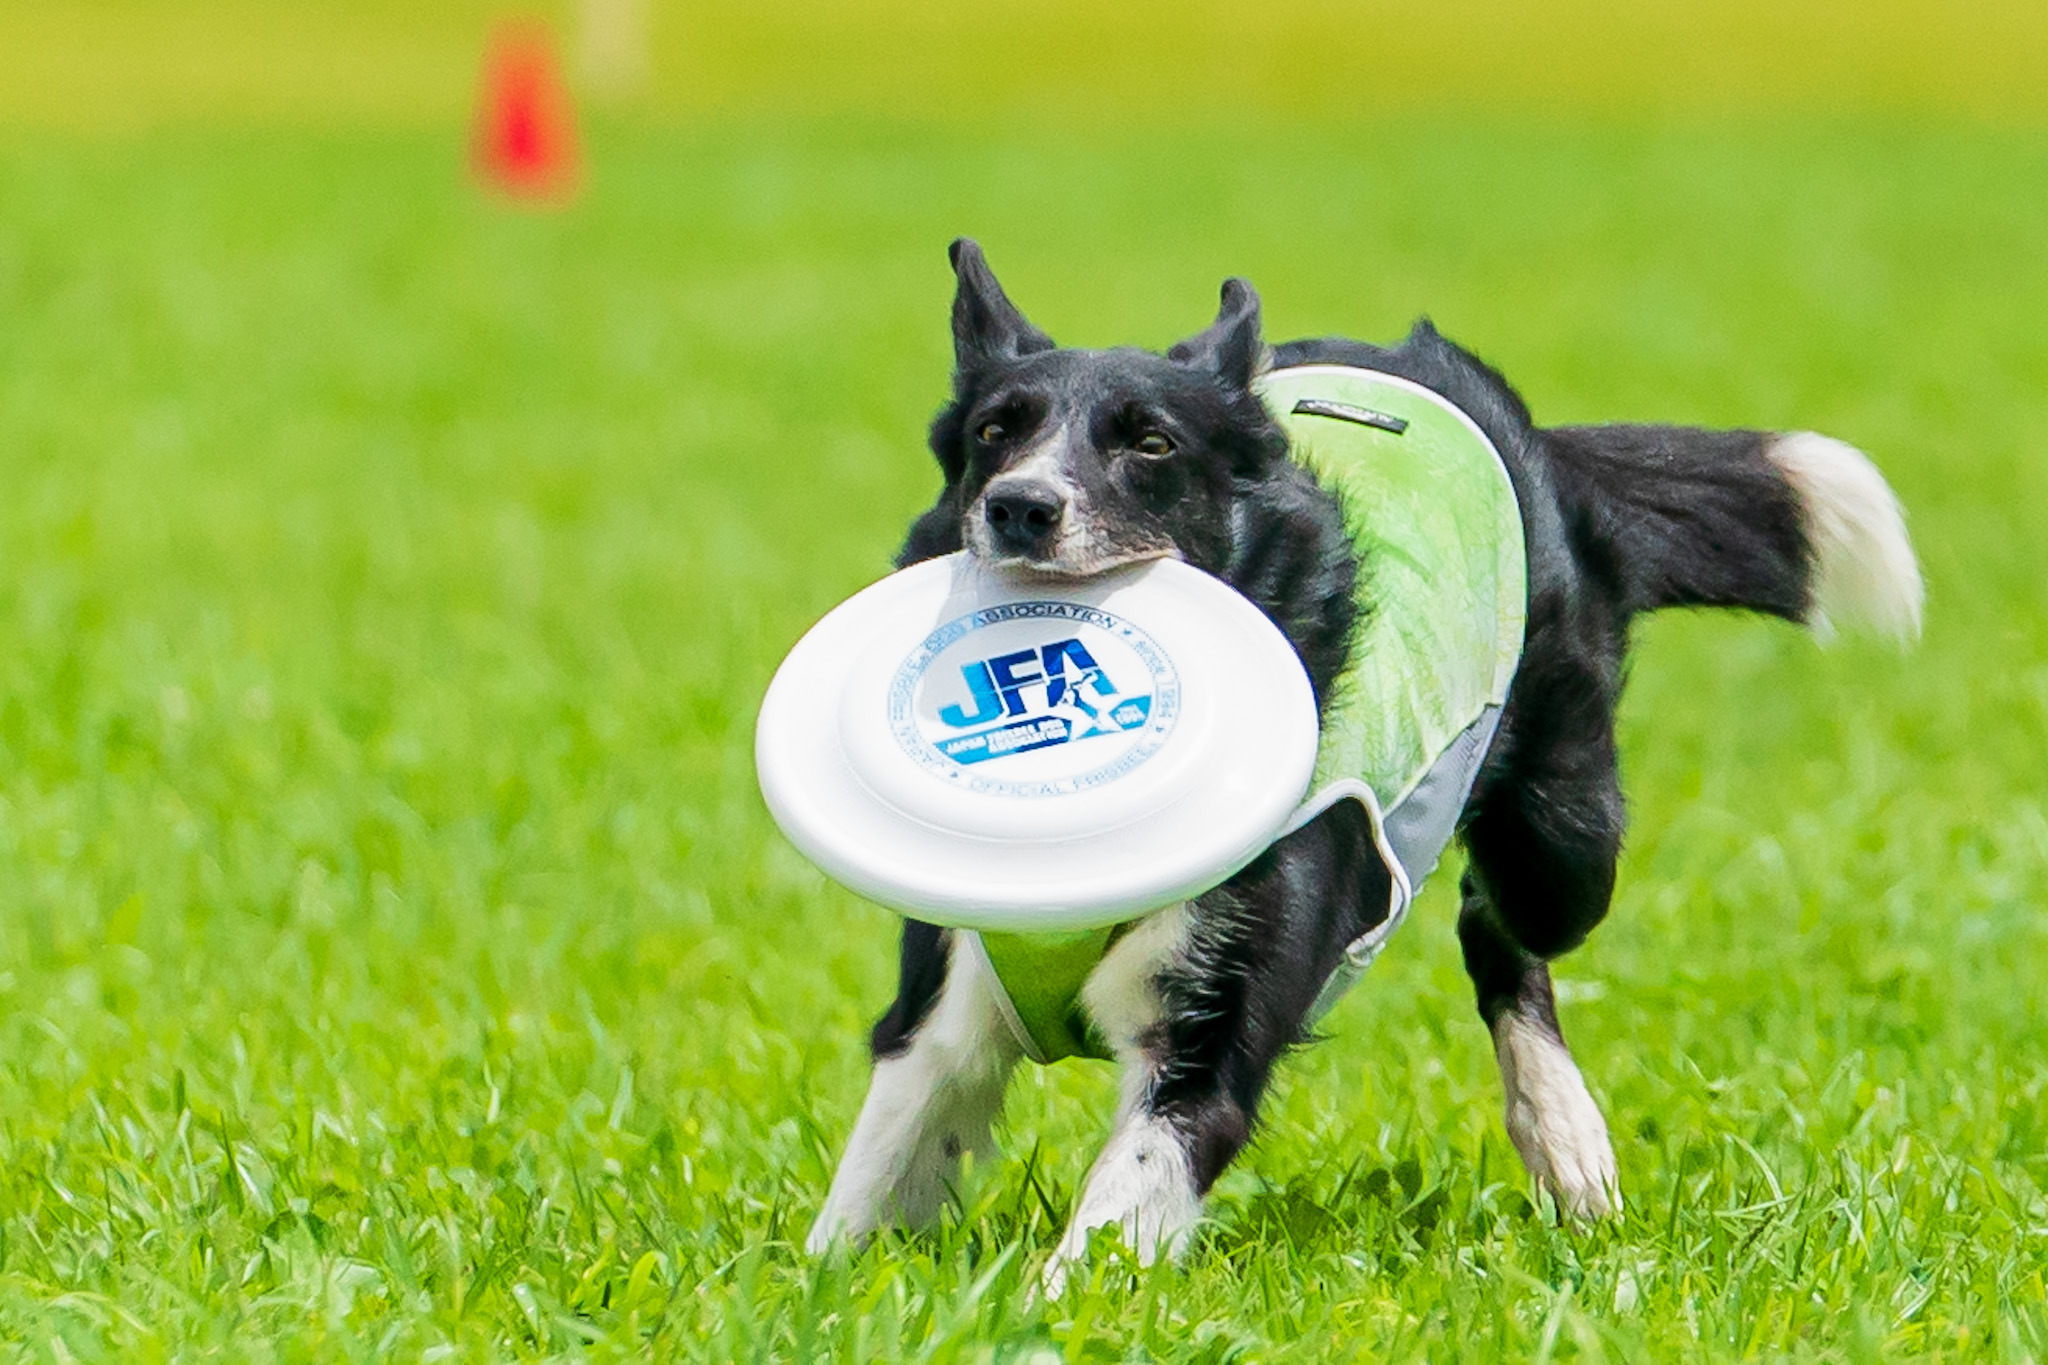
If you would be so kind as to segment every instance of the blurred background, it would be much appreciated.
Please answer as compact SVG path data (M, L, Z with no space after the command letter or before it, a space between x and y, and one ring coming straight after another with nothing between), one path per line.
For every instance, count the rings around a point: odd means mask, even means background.
M1010 1358L1013 1348L1092 1360L2048 1358L2048 1069L2037 1004L2048 991L2048 562L2048 7L2034 2L1517 0L1037 3L584 1L512 11L473 0L44 0L0 6L0 1349L23 1359ZM947 241L974 234L1024 311L1063 343L1164 345L1206 323L1226 274L1258 284L1270 335L1398 336L1423 312L1514 379L1543 423L1634 419L1823 430L1867 449L1902 493L1930 581L1928 639L1911 655L1726 617L1669 615L1644 626L1622 734L1634 824L1613 918L1559 973L1566 1027L1615 1128L1631 1219L1575 1238L1537 1216L1501 1130L1494 1065L1456 957L1447 869L1399 941L1273 1090L1266 1135L1217 1189L1218 1226L1175 1279L1032 1306L1020 1287L1049 1246L1115 1100L1104 1071L1072 1063L1020 1078L1000 1154L963 1184L958 1223L822 1267L794 1253L861 1096L866 1028L892 990L894 917L827 884L772 831L751 776L753 708L781 653L819 613L886 570L905 524L938 487L921 438L949 374Z
M215 3L210 0L57 0L0 16L0 46L9 56L0 116L23 127L105 130L192 119L321 125L422 125L462 118L483 31L508 13L545 17L562 36L587 89L649 117L790 113L1041 120L1076 127L1110 115L1180 126L1254 114L1339 119L1406 109L1569 116L1905 114L2032 122L2042 110L2043 21L2039 7L2016 0L1779 4L1742 0L1683 5L1604 0L1463 0L1453 5L1285 0L1252 13L1214 0L1106 5L1062 0L982 7L923 0L853 0L714 6L667 0L584 0L514 8L463 0L423 7L386 0Z

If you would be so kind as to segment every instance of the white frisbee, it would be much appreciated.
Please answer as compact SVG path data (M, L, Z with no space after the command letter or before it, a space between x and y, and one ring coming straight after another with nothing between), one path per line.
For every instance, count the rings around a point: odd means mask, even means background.
M769 810L791 841L828 874L862 895L943 926L1010 931L1090 928L1118 922L1199 893L1220 882L1265 849L1294 813L1311 779L1319 739L1314 694L1292 646L1262 612L1223 582L1175 560L1152 561L1076 583L992 572L958 553L885 577L834 609L799 641L777 672L761 707L756 736L757 773Z

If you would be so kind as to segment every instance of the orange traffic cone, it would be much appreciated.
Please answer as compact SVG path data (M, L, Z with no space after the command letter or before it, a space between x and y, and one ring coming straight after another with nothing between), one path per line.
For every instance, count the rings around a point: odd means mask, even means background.
M500 24L487 47L478 98L472 148L474 171L487 186L528 202L563 203L573 196L578 181L577 148L570 101L547 28L535 21Z

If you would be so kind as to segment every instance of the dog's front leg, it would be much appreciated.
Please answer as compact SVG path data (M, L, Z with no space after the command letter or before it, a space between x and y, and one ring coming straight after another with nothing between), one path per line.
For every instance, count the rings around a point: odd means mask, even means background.
M1057 1297L1072 1270L1085 1259L1091 1232L1115 1226L1142 1266L1183 1250L1201 1219L1205 1193L1250 1138L1254 1109L1274 1058L1295 1035L1311 995L1281 1006L1279 1028L1253 1004L1260 985L1270 986L1274 960L1237 950L1264 936L1271 947L1283 934L1262 935L1249 908L1263 898L1224 890L1197 903L1155 916L1119 941L1085 987L1082 1002L1119 1061L1121 1098L1112 1134L1084 1181L1076 1210L1043 1275L1046 1291Z
M1087 1176L1077 1207L1044 1275L1047 1292L1057 1297L1071 1267L1084 1256L1091 1231L1115 1225L1144 1264L1180 1249L1200 1218L1203 1191L1183 1128L1156 1104L1160 1068L1153 1049L1162 1036L1166 1006L1162 991L1166 974L1187 955L1191 909L1184 906L1156 914L1118 941L1084 988L1083 1003L1098 1031L1110 1044L1120 1066L1121 1098L1112 1134Z
M914 924L906 930L903 978L897 1006L876 1030L876 1059L870 1088L825 1202L806 1244L814 1254L841 1239L858 1240L890 1221L916 1227L934 1219L963 1153L986 1151L1009 1076L1022 1051L1004 1022L994 981L982 957L954 936ZM943 971L943 982L932 999L927 980L935 968Z
M1123 1093L1114 1132L1087 1178L1073 1218L1044 1275L1047 1288L1056 1295L1097 1227L1117 1226L1143 1263L1180 1250L1200 1220L1205 1193L1248 1141L1271 1067L1284 1050L1301 1038L1308 1013L1350 941L1388 914L1390 878L1372 849L1369 821L1347 801L1283 840L1225 885L1189 904L1152 917L1120 939L1083 989L1083 1005L1122 1065Z

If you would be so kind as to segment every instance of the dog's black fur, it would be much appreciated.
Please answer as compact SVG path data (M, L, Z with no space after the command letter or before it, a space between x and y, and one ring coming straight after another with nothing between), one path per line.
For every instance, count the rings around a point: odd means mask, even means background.
M1581 944L1608 910L1624 823L1613 726L1631 620L1664 606L1734 606L1802 621L1812 609L1815 558L1799 493L1768 456L1770 434L1639 426L1537 428L1523 402L1498 373L1421 322L1392 349L1332 337L1263 346L1257 297L1243 281L1227 282L1217 322L1162 357L1139 350L1060 350L1012 306L972 242L955 243L954 392L930 428L945 486L904 543L901 566L964 548L1043 572L1079 575L1166 552L1220 577L1261 607L1293 643L1321 699L1346 664L1358 618L1362 564L1337 500L1288 455L1287 439L1250 388L1262 368L1341 362L1406 377L1467 412L1503 455L1521 506L1530 565L1527 642L1501 726L1461 821L1468 862L1458 929L1480 1012L1490 1025L1508 1012L1557 1037L1547 961ZM1387 914L1389 883L1358 805L1342 801L1195 903L1192 946L1158 984L1165 1014L1144 1044L1155 1077L1144 1103L1182 1135L1196 1186L1204 1191L1247 1141L1272 1063L1302 1037L1309 1008L1348 944ZM904 928L900 995L873 1034L877 1059L904 1051L945 980L947 934L915 922Z

